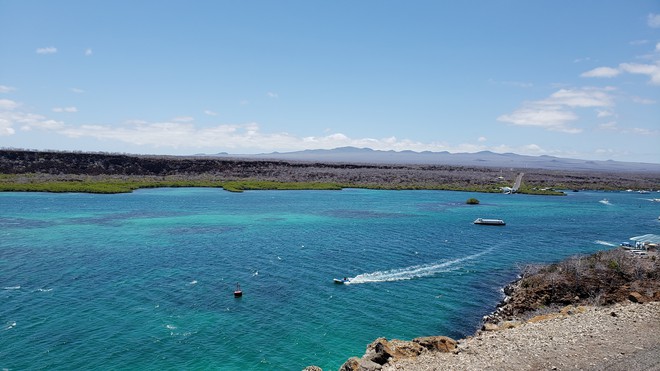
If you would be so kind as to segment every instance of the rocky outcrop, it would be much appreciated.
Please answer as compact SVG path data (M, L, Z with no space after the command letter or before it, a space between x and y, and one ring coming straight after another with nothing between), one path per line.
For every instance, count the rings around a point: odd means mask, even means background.
M602 251L589 256L575 256L558 263L545 266L528 266L519 279L503 289L505 297L493 313L483 318L484 322L482 330L492 331L500 327L507 321L526 319L538 315L544 315L543 311L557 311L567 306L606 305L623 302L643 303L660 300L660 266L657 251L650 249L647 256L639 256L620 249L615 249L608 251Z
M417 344L430 351L448 352L452 352L456 349L457 345L456 341L448 337L444 336L431 336L429 337L422 337L414 339L413 342Z
M637 292L631 292L628 297L628 300L635 303L645 303L649 301L649 298L642 294Z
M457 342L449 337L441 336L417 337L411 341L406 341L394 339L390 340L383 338L379 338L367 346L366 352L361 358L353 357L348 360L341 366L340 371L368 371L379 370L385 365L405 359L413 358L422 354L438 352L453 352L457 347Z

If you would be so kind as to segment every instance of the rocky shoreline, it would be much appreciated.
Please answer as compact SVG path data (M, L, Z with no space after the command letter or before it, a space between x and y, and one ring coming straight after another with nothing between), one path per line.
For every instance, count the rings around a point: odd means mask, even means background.
M456 340L442 336L422 337L408 341L380 338L371 343L362 357L352 357L340 367L339 371L388 371L399 370L418 371L441 370L543 370L660 370L660 260L655 248L642 257L620 249L615 249L584 257L573 257L557 264L527 267L518 279L503 289L505 297L494 313L485 316L483 326L474 336ZM318 366L309 366L304 371L322 371Z

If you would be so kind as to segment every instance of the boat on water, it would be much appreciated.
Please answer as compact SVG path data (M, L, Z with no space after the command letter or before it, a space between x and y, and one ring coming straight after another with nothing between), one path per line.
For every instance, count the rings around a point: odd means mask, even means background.
M342 278L344 279L339 279L335 278L334 281L335 284L346 284L350 282L350 279L346 277Z
M490 225L503 226L507 224L502 220L500 219L491 219L479 218L474 221L474 224L486 225Z
M624 249L629 250L633 248L632 244L628 242L623 242L618 246Z
M237 297L242 297L243 293L242 291L239 283L237 283L236 286L236 288L234 292L234 297L239 298Z
M611 205L611 204L607 198L605 198L599 201L599 202L606 205Z

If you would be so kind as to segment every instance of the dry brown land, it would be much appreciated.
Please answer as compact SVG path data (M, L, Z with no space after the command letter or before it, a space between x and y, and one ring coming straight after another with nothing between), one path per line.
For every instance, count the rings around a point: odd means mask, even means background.
M471 338L461 340L455 353L426 353L416 358L402 360L383 366L382 371L404 370L409 371L454 370L660 370L660 301L645 304L627 303L604 307L585 307L570 315L563 315L537 322L529 322L514 328L490 332L482 332Z

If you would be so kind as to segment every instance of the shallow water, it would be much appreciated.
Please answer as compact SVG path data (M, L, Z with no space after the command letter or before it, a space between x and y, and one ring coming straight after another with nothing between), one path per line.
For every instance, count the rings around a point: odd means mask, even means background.
M27 193L0 193L0 369L149 369L298 370L312 363L333 371L350 356L363 354L366 345L377 337L409 339L418 336L442 334L458 338L472 333L501 298L501 287L516 277L519 267L527 263L556 261L571 255L607 249L635 235L660 232L660 204L646 194L582 192L556 197L432 191L382 191L349 189L341 191L255 191L235 194L216 189L183 188L140 190L130 194L106 195ZM505 219L506 227L472 225L477 217ZM237 300L231 295L239 281L245 296ZM350 285L335 285L332 278L352 277ZM479 198L481 205L465 205L469 197ZM609 204L598 202L607 197Z

